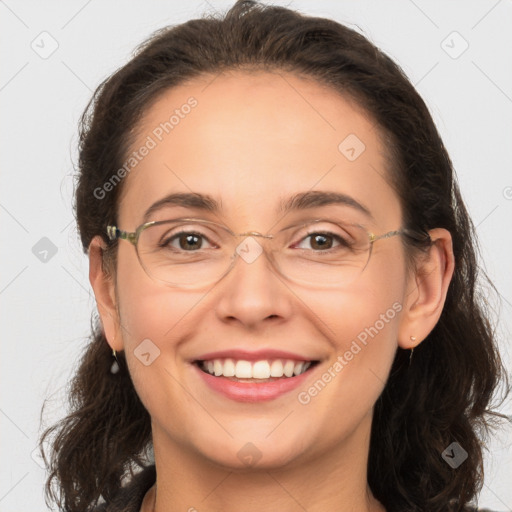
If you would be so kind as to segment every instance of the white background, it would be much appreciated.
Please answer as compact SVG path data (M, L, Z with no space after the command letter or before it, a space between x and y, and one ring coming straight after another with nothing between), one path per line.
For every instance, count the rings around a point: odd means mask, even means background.
M63 416L66 384L89 337L91 314L96 307L88 280L88 262L81 249L72 212L73 164L76 160L77 121L93 91L102 80L128 60L134 47L156 29L230 7L232 1L126 1L121 3L96 0L57 2L0 0L0 36L1 168L0 211L2 235L0 298L2 316L0 406L1 457L0 472L0 512L46 510L42 492L45 475L38 458L32 455L41 430L40 413L43 400L49 398L44 426ZM407 0L393 1L330 1L296 0L275 2L304 12L336 19L362 32L399 63L428 104L456 168L462 192L479 234L484 262L502 297L498 329L502 348L509 370L512 297L511 255L512 251L512 3L506 0L478 1ZM485 485L478 505L501 511L512 510L512 429L507 426L494 436L487 455ZM56 246L57 253L43 262L31 251L44 236ZM51 49L52 39L59 47L45 60L32 49L31 44ZM501 410L510 415L512 408L509 401ZM458 58L451 58L465 47L465 40L469 46Z

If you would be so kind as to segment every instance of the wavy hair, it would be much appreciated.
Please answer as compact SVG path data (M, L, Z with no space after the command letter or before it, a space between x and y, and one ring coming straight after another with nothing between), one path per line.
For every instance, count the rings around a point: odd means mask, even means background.
M315 80L357 103L373 119L389 149L390 177L403 209L403 227L419 232L442 227L452 233L455 268L440 321L415 351L410 368L408 353L398 348L385 389L375 404L368 465L368 483L374 495L388 510L427 511L460 511L479 493L483 482L483 439L500 414L492 411L492 401L502 381L508 391L508 379L498 352L490 308L478 283L482 277L491 291L496 291L478 264L478 249L475 230L463 202L451 162L426 105L399 66L361 34L333 20L309 16L278 6L266 6L250 0L239 0L223 15L210 15L157 31L139 47L131 60L99 85L80 120L79 154L75 206L77 224L85 253L93 237L100 234L107 243L106 225L117 225L118 200L123 182L100 200L95 193L124 164L139 122L149 107L167 90L202 75L217 74L227 70L259 70L291 72ZM98 321L93 322L91 335L69 387L69 414L44 432L40 448L49 470L45 488L47 504L51 500L67 512L90 511L100 500L110 501L124 482L150 463L147 453L152 447L150 419L135 390L123 354L119 354L120 370L115 376L110 373L111 352ZM444 449L456 440L470 456L455 472L440 456ZM115 273L115 243L104 253L106 270ZM421 248L406 236L406 249L410 262ZM48 457L44 454L43 441L50 446Z

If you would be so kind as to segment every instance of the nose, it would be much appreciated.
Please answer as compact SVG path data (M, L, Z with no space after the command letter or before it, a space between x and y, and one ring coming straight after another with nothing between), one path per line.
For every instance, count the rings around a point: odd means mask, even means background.
M215 313L223 320L232 322L237 321L246 326L255 327L262 322L268 322L269 318L274 320L287 318L291 312L293 295L284 279L273 266L263 250L263 240L249 236L242 240L236 248L237 257L231 270L217 285L218 300Z

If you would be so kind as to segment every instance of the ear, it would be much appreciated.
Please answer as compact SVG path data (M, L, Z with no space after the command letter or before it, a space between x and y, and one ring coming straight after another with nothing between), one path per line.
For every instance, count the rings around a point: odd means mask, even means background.
M429 231L433 243L426 254L419 257L415 273L409 278L404 303L403 312L398 335L398 345L405 350L413 348L426 338L438 322L444 306L448 289L454 270L454 259L451 234L446 229L437 228Z
M103 253L106 247L104 240L99 236L95 236L91 242L88 249L89 259L89 279L94 292L98 310L106 339L111 347L117 351L123 350L123 345L115 294L115 285L114 276L108 273L103 262Z

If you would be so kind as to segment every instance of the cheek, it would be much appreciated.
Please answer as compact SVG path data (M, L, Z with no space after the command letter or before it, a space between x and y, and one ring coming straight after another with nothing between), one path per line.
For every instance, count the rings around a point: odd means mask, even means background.
M332 414L339 415L340 422L345 411L359 411L356 416L362 415L374 405L386 382L397 348L397 338L401 315L405 281L405 272L401 256L390 251L390 257L375 259L372 264L350 288L341 292L309 294L304 300L318 318L316 324L331 344L331 355L316 390L311 390L313 395L323 393L325 402L336 404Z
M150 359L159 362L155 366L166 365L174 365L177 346L185 337L184 329L189 319L201 305L202 294L196 292L190 293L177 290L151 279L140 266L136 255L126 254L119 260L117 280L119 315L122 328L124 348L128 364L135 372L139 372L139 367ZM149 357L141 355L149 353Z
M179 340L187 323L189 316L194 315L201 302L202 294L177 291L164 285L159 285L152 281L148 283L144 281L127 279L120 288L119 300L120 310L120 319L123 326L123 338L127 349L136 350L137 346L145 339L149 339L159 347L162 352L169 352Z
M166 424L166 411L177 410L177 405L189 401L189 407L194 404L178 383L182 380L182 369L180 347L194 334L191 328L189 318L196 314L201 303L201 296L195 294L178 293L167 287L155 285L153 281L147 283L143 280L128 278L124 282L120 291L120 318L123 325L123 338L127 362L132 381L140 399L153 417ZM173 422L170 428L175 430L175 435L180 435L179 422Z
M380 252L357 279L344 289L337 290L333 288L321 291L308 290L308 292L296 290L297 294L303 302L307 306L323 321L317 323L320 327L322 322L325 327L323 331L326 337L330 339L338 352L349 349L352 341L356 338L361 344L377 337L396 340L406 281L405 270L405 264L401 253L397 251ZM314 315L309 318L313 321Z
M359 345L365 353L365 363L371 364L375 363L376 367L381 368L389 364L397 345L397 337L403 303L403 293L405 285L405 268L402 253L395 251L377 253L351 291L350 302L346 305L351 327L348 340L344 340L345 348L348 341L350 345L347 350L358 351L353 345Z

